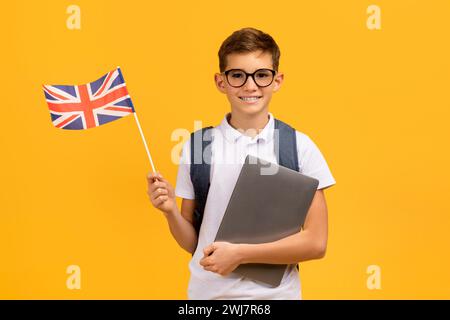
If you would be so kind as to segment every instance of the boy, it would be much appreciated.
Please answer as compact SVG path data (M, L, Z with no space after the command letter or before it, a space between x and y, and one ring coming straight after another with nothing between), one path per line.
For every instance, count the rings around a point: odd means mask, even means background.
M189 299L301 299L300 282L296 263L324 257L327 243L327 209L323 189L336 183L320 151L308 136L292 129L295 137L293 147L298 170L319 180L319 185L301 232L274 242L259 244L233 244L226 242L213 242L244 160L248 153L274 163L278 162L274 135L278 122L268 110L273 92L278 91L285 75L278 71L280 52L278 46L270 35L252 28L245 28L235 32L225 40L219 51L220 73L215 74L215 82L219 91L227 95L232 111L227 114L220 125L211 131L211 164L205 172L210 183L206 189L198 191L198 181L202 176L193 176L191 152L191 140L187 140L183 146L175 191L166 179L158 174L148 174L148 194L153 206L161 210L167 219L171 233L181 247L193 254L189 267L191 272L188 293ZM289 264L279 287L275 288L232 273L237 266L244 263ZM175 196L182 197L181 215L177 207Z

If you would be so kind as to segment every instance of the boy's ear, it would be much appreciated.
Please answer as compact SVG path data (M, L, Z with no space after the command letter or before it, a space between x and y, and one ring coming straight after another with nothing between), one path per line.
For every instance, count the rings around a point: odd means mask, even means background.
M280 88L284 80L284 73L280 72L279 71L275 77L274 81L274 85L273 92L277 92Z
M225 88L225 80L222 74L218 73L217 72L214 76L215 83L218 90L222 92L222 93L226 93Z

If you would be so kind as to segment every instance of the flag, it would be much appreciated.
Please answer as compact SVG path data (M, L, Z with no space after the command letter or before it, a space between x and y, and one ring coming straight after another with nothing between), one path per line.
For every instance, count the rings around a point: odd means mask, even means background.
M93 128L112 121L119 119L135 112L132 102L127 90L123 76L119 67L95 81L87 84L79 85L44 85L43 87L45 96L50 112L52 122L55 127L63 129L78 130Z

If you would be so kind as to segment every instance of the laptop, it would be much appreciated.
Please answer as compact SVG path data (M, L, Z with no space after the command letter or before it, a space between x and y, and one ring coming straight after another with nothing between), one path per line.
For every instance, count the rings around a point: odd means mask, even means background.
M216 236L215 241L225 241L233 243L246 243L255 244L275 241L299 232L303 225L308 211L318 186L318 180L282 166L268 162L248 154L243 165ZM233 272L273 287L279 286L288 265L266 264L241 264Z

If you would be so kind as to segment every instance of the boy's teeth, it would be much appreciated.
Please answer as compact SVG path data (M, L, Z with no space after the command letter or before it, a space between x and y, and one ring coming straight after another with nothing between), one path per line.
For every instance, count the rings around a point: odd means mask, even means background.
M248 101L253 101L258 99L261 97L240 97L241 100Z

